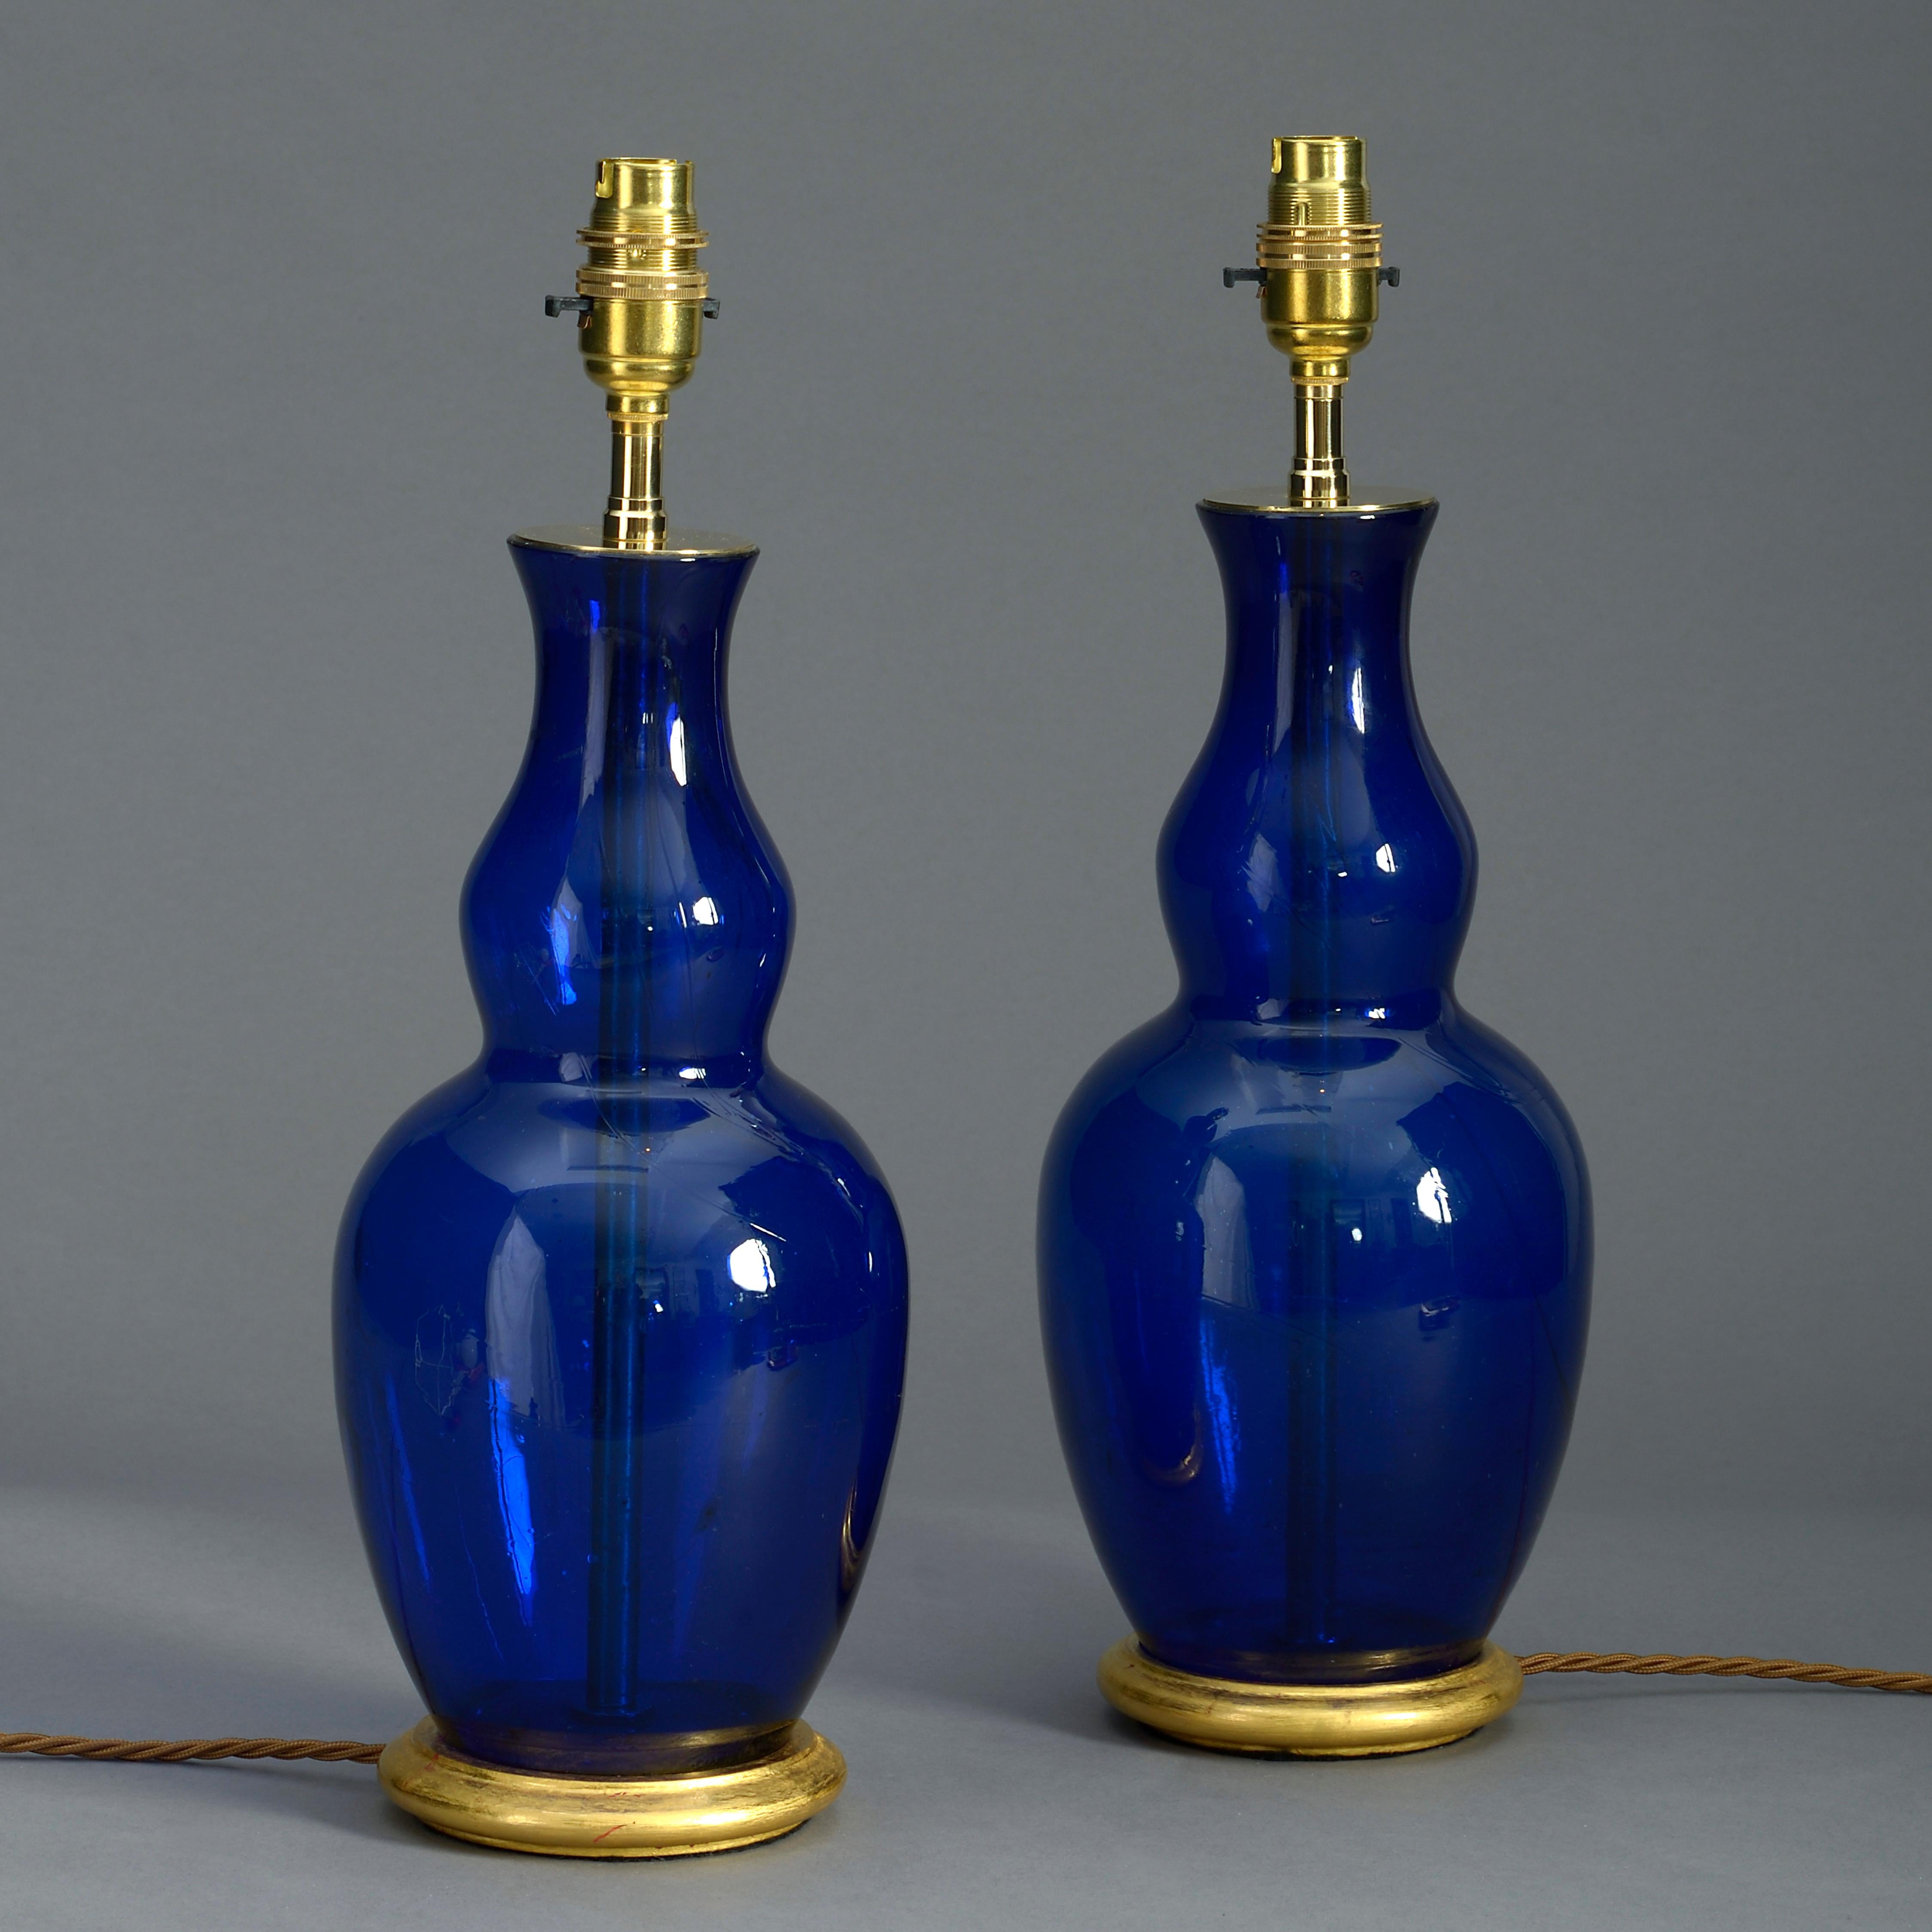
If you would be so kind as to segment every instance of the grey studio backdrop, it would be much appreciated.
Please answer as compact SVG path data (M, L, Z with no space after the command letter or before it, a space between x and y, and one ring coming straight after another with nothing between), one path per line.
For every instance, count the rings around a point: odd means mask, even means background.
M906 1421L872 1580L815 1707L854 1763L846 1796L785 1846L647 1874L516 1862L431 1842L351 1769L164 1772L0 1765L0 1840L40 1923L114 1923L122 1886L146 1910L322 1925L378 1905L396 1923L1918 1923L1926 1864L1895 1829L1932 1766L1928 1713L1821 1693L1534 1686L1494 1736L1400 1769L1234 1764L1139 1742L1099 1710L1092 1658L1120 1625L1073 1510L1039 1356L1031 1259L1036 1163L1066 1094L1174 984L1151 873L1161 820L1206 730L1220 676L1220 590L1192 508L1206 489L1282 466L1288 386L1244 290L1269 136L1362 134L1400 284L1350 388L1355 473L1433 490L1443 508L1413 613L1415 676L1484 855L1464 1000L1551 1076L1590 1157L1598 1211L1598 1292L1584 1400L1556 1510L1502 1635L1517 1647L1748 1648L1932 1667L1914 1606L1930 1579L1926 1292L1928 26L1904 5L172 5L16 8L2 25L6 702L0 706L0 1725L388 1736L413 1716L349 1522L336 1441L326 1323L337 1217L352 1178L404 1106L473 1056L458 890L506 791L528 717L532 651L508 532L598 508L606 436L566 322L548 322L601 154L692 156L722 316L674 403L667 478L674 518L761 544L731 668L738 750L797 889L774 1053L862 1133L902 1207L915 1269Z

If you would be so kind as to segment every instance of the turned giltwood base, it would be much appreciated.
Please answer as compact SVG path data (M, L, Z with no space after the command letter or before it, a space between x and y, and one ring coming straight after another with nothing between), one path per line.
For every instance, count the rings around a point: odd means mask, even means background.
M832 1802L847 1772L842 1754L807 1724L796 1723L779 1751L754 1763L693 1776L623 1779L548 1775L485 1762L449 1750L428 1718L385 1748L377 1766L382 1786L398 1805L440 1832L496 1848L567 1856L635 1858L729 1850L778 1837L796 1828Z
M1130 1637L1105 1653L1099 1669L1100 1687L1111 1703L1126 1716L1178 1740L1220 1750L1305 1757L1353 1757L1413 1752L1452 1742L1507 1712L1520 1696L1523 1675L1516 1658L1490 1643L1467 1666L1430 1678L1358 1684L1273 1684L1212 1678L1178 1670L1154 1660Z

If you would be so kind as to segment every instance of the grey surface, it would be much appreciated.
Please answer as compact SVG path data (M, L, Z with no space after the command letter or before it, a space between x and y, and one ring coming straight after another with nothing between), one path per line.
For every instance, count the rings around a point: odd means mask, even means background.
M1932 1712L1922 1699L1774 1685L1543 1678L1486 1734L1416 1757L1331 1766L1237 1760L1154 1742L1107 1712L1090 1675L1119 1618L1075 1520L1061 1513L908 1504L902 1498L813 1717L849 1755L850 1782L830 1811L780 1844L698 1860L612 1868L484 1851L436 1838L386 1804L370 1770L355 1766L124 1766L0 1760L0 1838L9 1924L438 1928L744 1927L749 1932L898 1932L898 1928L1280 1927L1309 1932L1516 1932L1696 1926L1713 1932L1918 1932L1932 1883L1924 1808L1932 1773ZM0 1492L0 1636L12 1722L190 1735L216 1711L241 1729L383 1738L418 1714L333 1492L273 1520L262 1515L46 1491ZM1932 1529L1904 1514L1559 1511L1498 1635L1528 1650L1552 1629L1679 1647L1752 1643L1774 1603L1778 1628L1798 1649L1898 1657L1922 1644Z
M688 154L724 308L668 446L680 520L755 536L764 554L741 616L733 682L740 752L801 906L778 1056L851 1118L892 1178L908 1226L918 1297L908 1418L887 1532L849 1647L820 1700L855 1784L796 1846L650 1882L696 1915L706 1900L776 1911L793 1881L846 1922L1473 1922L1502 1868L1522 1924L1906 1923L1917 1844L1880 1831L1924 1795L1928 1712L1904 1702L1750 1690L1540 1689L1506 1736L1454 1756L1308 1776L1128 1747L1087 1689L1115 1616L1069 1515L1032 1312L1030 1198L1039 1149L1066 1093L1110 1042L1168 997L1151 876L1160 818L1205 729L1219 675L1219 594L1190 506L1207 488L1261 481L1284 460L1286 366L1218 276L1246 256L1273 133L1347 128L1366 140L1390 257L1404 269L1351 405L1358 472L1436 490L1445 502L1415 610L1418 686L1484 854L1467 1002L1533 1054L1570 1105L1592 1158L1600 1226L1598 1312L1559 1515L1504 1634L1530 1646L1733 1646L1924 1668L1928 854L1922 553L1930 28L1922 8L1695 5L331 6L16 8L0 24L0 1470L49 1496L0 1580L45 1638L0 1652L0 1721L122 1730L399 1725L410 1700L344 1540L329 1386L326 1281L348 1186L388 1123L474 1051L454 923L457 885L516 761L529 698L526 620L500 544L596 508L604 459L567 325L540 316L568 284L592 161L604 152ZM92 1923L340 1922L354 1900L427 1915L443 1888L587 1917L633 1881L428 1846L371 1810L355 1773L5 1766L10 1880ZM181 1532L183 1498L272 1530ZM1830 1529L1831 1512L1893 1511L1894 1531Z

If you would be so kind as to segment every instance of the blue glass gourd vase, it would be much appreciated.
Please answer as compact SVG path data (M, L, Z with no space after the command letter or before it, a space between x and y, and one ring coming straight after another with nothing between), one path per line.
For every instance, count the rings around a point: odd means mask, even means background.
M1469 921L1476 856L1468 823L1422 731L1408 671L1409 592L1435 506L1383 508L1201 508L1228 607L1228 670L1214 727L1162 835L1159 882L1182 983L1174 1004L1103 1058L1066 1107L1045 1163L1040 1239L1044 1335L1063 1444L1090 1529L1137 1639L1108 1656L1102 1683L1121 1708L1198 1743L1316 1753L1441 1742L1507 1705L1514 1666L1484 1642L1529 1551L1564 1450L1585 1340L1590 1247L1588 1186L1575 1135L1555 1094L1525 1058L1456 1005L1451 976Z
M1586 1336L1591 1252L1588 1182L1574 1132L1555 1094L1526 1058L1457 1006L1452 977L1469 922L1476 855L1468 822L1422 730L1408 665L1410 592L1437 506L1409 492L1352 490L1342 455L1340 404L1352 356L1368 344L1385 279L1358 137L1278 139L1256 266L1223 278L1255 282L1269 340L1292 358L1295 455L1285 488L1209 498L1199 511L1226 590L1229 654L1217 716L1160 839L1159 884L1180 974L1175 1003L1102 1058L1066 1105L1044 1163L1038 1238L1044 1341L1063 1445L1088 1526L1135 1633L1102 1660L1101 1688L1120 1711L1177 1738L1230 1750L1337 1756L1412 1750L1454 1740L1509 1708L1522 1672L1486 1636L1529 1552L1566 1446Z
M371 1158L347 1208L339 1254L336 1328L343 1436L367 1546L393 1631L427 1702L439 1750L533 1774L638 1781L739 1769L800 1750L797 1720L837 1639L868 1551L896 1425L906 1332L904 1248L887 1190L849 1127L766 1060L764 1038L785 962L790 911L787 880L739 782L724 706L726 638L754 553L690 557L578 553L520 538L512 546L538 633L538 697L524 770L465 886L464 932L487 1042L477 1064L405 1114Z
M537 700L524 766L464 890L463 932L485 1039L477 1063L406 1114L373 1155L346 1207L338 1252L334 1328L342 1433L360 1522L384 1608L430 1716L383 1754L384 1784L406 1809L458 1835L524 1850L616 1856L712 1850L777 1835L830 1802L843 1760L800 1717L837 1640L870 1550L898 1419L906 1337L905 1254L893 1204L868 1153L838 1115L769 1064L764 1042L790 943L790 887L740 781L726 715L726 653L732 618L756 554L749 544L664 527L656 454L663 392L689 371L704 280L662 242L691 234L688 164L655 159L602 164L595 224L632 222L658 266L579 327L592 374L634 374L657 416L613 414L614 490L604 531L533 531L512 541L537 632Z

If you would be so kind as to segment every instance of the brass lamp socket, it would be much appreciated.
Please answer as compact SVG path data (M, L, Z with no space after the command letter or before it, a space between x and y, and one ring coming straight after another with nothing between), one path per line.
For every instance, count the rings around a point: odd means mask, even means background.
M1291 502L1346 505L1348 498L1341 424L1342 393L1352 356L1367 346L1378 316L1382 230L1371 218L1371 196L1364 172L1364 142L1354 136L1280 137L1274 140L1267 220L1259 226L1256 254L1263 316L1269 340L1290 358L1296 404L1296 451L1288 480Z
M663 544L667 525L662 493L662 434L670 393L689 380L700 352L709 278L696 265L696 250L708 242L692 214L691 163L665 158L610 158L599 160L590 220L578 234L587 256L575 279L581 308L578 334L586 375L604 394L613 434L611 486L603 525L604 542L609 547L650 550Z

